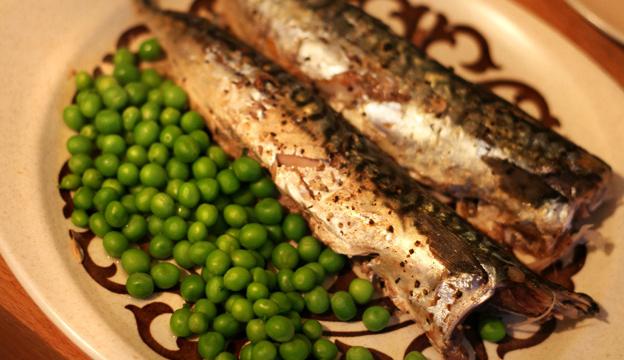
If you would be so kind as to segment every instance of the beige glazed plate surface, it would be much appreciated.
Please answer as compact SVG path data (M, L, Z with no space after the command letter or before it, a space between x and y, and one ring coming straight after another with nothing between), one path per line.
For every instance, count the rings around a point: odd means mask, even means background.
M178 308L183 300L172 294L163 294L147 301L136 301L126 295L112 293L96 283L85 271L77 255L75 244L68 235L70 224L63 216L56 180L60 167L68 156L64 144L69 132L63 127L61 109L70 102L74 91L71 75L75 69L92 69L105 53L113 51L118 36L137 22L129 1L79 0L52 1L8 0L0 4L0 102L0 251L12 270L43 311L89 355L99 359L160 358L140 339L134 314L125 307L130 303L140 310L157 300ZM412 3L396 0L369 0L364 8L385 20L397 31L403 33L413 24L418 24L408 35L432 55L471 80L481 82L512 101L520 98L525 109L551 124L562 123L558 130L610 163L617 175L613 193L619 199L624 189L622 175L624 171L624 93L604 72L562 37L513 3L505 0L419 0ZM538 346L507 354L506 359L623 358L624 347L620 334L624 331L624 276L624 248L620 242L624 226L624 208L615 200L607 203L597 216L597 228L603 239L598 243L591 244L585 267L574 278L577 290L591 294L603 308L601 318L585 320L572 327L561 324L555 334ZM346 344L365 344L384 353L391 358L402 358L405 348L421 333L411 325L385 334L339 338ZM177 346L168 329L168 314L154 318L149 334L166 350L176 352ZM97 238L88 249L95 263L105 267L113 262L101 252ZM332 330L357 331L363 327L354 323L343 329L331 324ZM496 358L496 348L488 343L489 358ZM424 353L432 359L440 358L430 347ZM117 273L110 281L122 283L125 275Z

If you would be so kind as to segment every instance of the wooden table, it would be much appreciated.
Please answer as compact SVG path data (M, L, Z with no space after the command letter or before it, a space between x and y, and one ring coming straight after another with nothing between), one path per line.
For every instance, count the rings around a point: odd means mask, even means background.
M64 335L41 311L25 292L8 268L5 262L0 257L0 328L0 359L71 359L78 360L89 358ZM613 77L624 89L624 48L606 36L588 23L562 0L514 0L547 22L573 42Z

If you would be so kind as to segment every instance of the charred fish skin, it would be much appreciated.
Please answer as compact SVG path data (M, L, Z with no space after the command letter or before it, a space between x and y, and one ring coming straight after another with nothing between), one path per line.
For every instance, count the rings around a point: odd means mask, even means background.
M540 294L544 300L534 304L538 313L552 310L552 316L581 317L596 312L596 304L586 295L569 292L555 285L544 282L486 236L479 233L447 207L430 196L388 157L329 108L312 90L206 21L187 14L158 10L148 6L140 8L146 22L166 49L171 65L171 75L186 88L195 106L205 117L214 137L231 153L246 149L268 169L280 190L294 200L309 220L314 233L336 251L348 255L375 255L370 266L384 281L396 304L422 326L437 349L452 358L466 358L466 353L461 344L461 333L455 329L466 314L492 297L497 289L509 289L513 299L513 286ZM499 302L505 307L506 297Z
M552 256L561 251L561 243L571 229L575 220L594 210L601 202L611 173L610 166L558 134L546 128L510 103L458 77L451 71L428 57L408 41L396 35L385 25L344 0L234 0L219 2L226 22L234 33L301 78L314 83L332 107L409 171L414 178L458 199L476 199L496 209L499 214L492 222L496 226L487 226L479 215L471 218L474 224L498 240L537 257Z

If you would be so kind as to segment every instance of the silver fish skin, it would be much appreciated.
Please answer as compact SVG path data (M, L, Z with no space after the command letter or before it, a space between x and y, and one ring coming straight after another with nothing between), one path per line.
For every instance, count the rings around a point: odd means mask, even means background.
M360 9L342 0L226 0L218 3L224 21L235 34L302 79L311 82L321 90L322 96L354 126L392 157L417 180L456 199L458 203L457 211L481 230L517 251L542 260L538 264L549 264L543 258L556 259L571 246L573 226L602 202L612 170L606 163L554 132L548 129L512 104L454 75L452 71L429 58L412 44Z
M469 312L487 302L532 316L579 318L594 314L598 309L596 303L587 295L571 292L540 279L497 244L481 233L427 193L375 145L370 142L327 106L311 89L205 20L186 14L161 10L139 2L139 13L165 49L170 63L170 76L186 89L193 105L204 117L213 135L230 154L238 155L244 148L267 168L279 189L293 201L307 218L314 234L335 251L350 256L371 256L370 266L375 275L384 281L386 290L396 305L411 316L426 332L433 345L447 357L453 359L468 359L468 350L462 346L462 333L456 328Z

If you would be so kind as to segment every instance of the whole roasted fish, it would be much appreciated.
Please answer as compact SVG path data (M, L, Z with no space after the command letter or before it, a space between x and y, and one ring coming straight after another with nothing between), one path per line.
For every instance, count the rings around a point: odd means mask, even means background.
M597 306L588 295L571 292L540 279L497 244L475 230L451 210L434 199L389 158L323 103L309 87L299 83L277 66L243 46L205 20L185 14L143 7L141 13L166 50L171 64L170 75L187 89L195 108L203 114L213 135L228 152L238 154L244 147L268 169L280 190L294 201L308 219L313 232L336 251L350 256L361 255L372 256L370 266L376 276L384 280L387 291L398 307L410 315L426 331L434 346L450 358L465 359L468 353L462 346L462 334L456 327L470 311L489 300L501 308L531 316L579 318L597 312Z
M463 79L427 56L405 39L392 33L390 28L343 0L228 0L218 3L224 11L225 21L234 33L298 76L314 83L335 110L340 111L348 121L409 171L415 179L455 198L458 212L483 231L520 252L542 259L536 267L558 257L572 242L571 230L578 219L584 217L601 203L611 171L607 164L558 134L544 127L515 106Z

